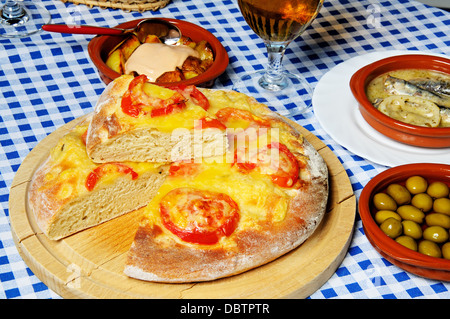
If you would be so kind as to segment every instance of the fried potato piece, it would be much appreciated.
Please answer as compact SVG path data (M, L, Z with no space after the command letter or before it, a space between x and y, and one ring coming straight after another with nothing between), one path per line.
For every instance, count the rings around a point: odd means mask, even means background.
M147 35L143 43L161 43L160 39L155 35L149 35L151 34Z
M175 71L170 71L163 74L156 80L156 83L169 82L176 82L193 78L205 72L214 63L214 55L211 47L207 41L203 40L196 43L190 37L182 36L177 44L187 46L195 50L199 53L199 58L190 56L185 60L180 70L178 67ZM142 43L140 42L138 37L132 33L132 35L117 45L110 53L106 62L107 66L120 74L125 74L125 63L140 44L144 43L161 43L161 40L155 35L148 34Z
M119 74L123 74L125 70L125 63L138 46L141 44L136 35L132 34L124 40L117 45L109 54L106 61L106 65Z
M135 50L141 44L138 38L133 34L128 38L120 45L118 49L121 50L124 56L125 61L128 60L128 59Z
M156 83L175 82L181 81L185 79L185 78L181 70L177 68L177 70L173 71L166 72L164 73L156 79Z
M189 79L199 75L200 74L202 74L205 70L202 66L202 61L198 58L191 56L189 56L184 62L182 66L182 71L186 79Z
M205 40L202 40L198 42L194 49L200 54L200 58L202 61L207 60L213 60L214 58L213 52L211 47L210 46Z
M188 37L182 35L179 41L178 40L178 44L183 45L189 46L190 47L194 49L196 47L196 43L191 39Z
M121 50L116 50L111 52L106 61L106 65L114 71L120 74L123 74L125 69L125 60L123 54Z
M199 42L198 42L195 48L196 51L200 53L201 66L204 72L213 64L214 60L214 54L211 47L210 48L210 44L203 40Z

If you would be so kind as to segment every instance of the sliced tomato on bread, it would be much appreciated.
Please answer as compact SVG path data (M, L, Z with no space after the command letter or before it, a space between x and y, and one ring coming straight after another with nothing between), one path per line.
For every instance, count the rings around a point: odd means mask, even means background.
M197 105L201 107L205 110L208 110L210 105L208 100L205 95L201 92L193 85L189 85L179 84L180 85L173 86L169 86L168 88L177 92L184 96L186 99L190 99Z
M150 114L151 117L163 116L181 110L186 107L185 102L186 100L182 94L173 89L173 93L170 97L164 98L147 94L144 85L148 82L148 78L144 75L141 75L134 78L130 83L128 89L124 94L121 101L121 107L123 112L128 115L134 117L138 117L142 114ZM163 87L161 90L165 90Z
M249 150L246 148L237 148L235 154L235 164L241 172L250 172L256 170L262 174L270 176L273 183L279 185L277 186L288 188L293 186L299 178L300 167L297 160L290 150L284 144L277 142L270 142L265 148L261 148L252 153L249 159Z
M230 236L236 228L239 220L239 208L236 202L229 196L225 194L192 188L176 188L165 195L160 202L160 211L163 225L171 232L181 239L186 242L198 244L211 245L215 244L224 236Z
M98 182L103 176L113 174L111 173L117 172L121 174L130 174L132 179L134 180L138 178L138 174L130 167L126 165L119 163L106 163L97 167L91 172L89 174L86 179L85 185L88 190L91 191L94 189Z

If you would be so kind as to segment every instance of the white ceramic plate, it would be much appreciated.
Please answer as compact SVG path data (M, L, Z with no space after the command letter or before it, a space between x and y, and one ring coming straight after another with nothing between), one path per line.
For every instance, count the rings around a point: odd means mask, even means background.
M349 83L351 76L363 66L384 58L397 55L414 54L438 55L416 51L393 50L391 51L374 52L352 58L338 65L325 74L318 83L314 91L312 102L314 112L319 122L327 133L337 142L353 153L375 163L391 167L411 163L450 163L450 148L433 149L412 146L398 142L385 136L374 129L365 121L358 109L358 104L350 90Z
M439 8L450 9L450 4L448 0L418 0L418 1L428 5L437 7Z

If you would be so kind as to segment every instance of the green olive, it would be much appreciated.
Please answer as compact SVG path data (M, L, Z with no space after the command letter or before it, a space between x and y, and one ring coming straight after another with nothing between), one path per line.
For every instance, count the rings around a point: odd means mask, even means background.
M449 237L448 233L443 227L439 226L431 226L426 228L423 232L423 238L430 241L437 243L443 243L447 241Z
M394 199L387 194L385 193L378 193L374 195L373 202L375 206L378 210L389 210L394 211L397 209L397 205Z
M396 212L388 210L379 210L375 215L375 221L379 224L380 224L388 218L394 218L400 221L402 220L400 216Z
M411 237L404 235L403 235L396 238L395 241L404 246L412 250L417 251L417 242Z
M393 183L388 186L386 190L387 194L391 196L396 202L399 205L409 204L411 200L411 195L409 191L403 186L399 184Z
M450 184L439 181L430 181L419 175L409 177L404 183L394 183L387 185L385 191L374 194L372 201L377 210L373 218L386 235L405 247L412 250L417 251L428 256L443 258L450 260Z
M394 239L402 234L402 226L401 222L394 218L387 218L380 226L381 230L388 236Z
M435 181L430 184L427 189L427 192L431 197L436 198L447 197L449 194L449 187L444 183L439 181Z
M424 212L427 212L431 210L433 206L433 200L431 196L426 193L421 193L414 195L411 201L411 204L419 209Z
M442 255L439 246L434 242L428 240L424 240L420 242L418 246L418 251L423 254L434 257L441 258Z
M441 248L442 252L442 254L443 258L448 259L450 259L450 242L445 243Z
M430 213L432 214L428 214L425 218L426 224L429 226L441 226L441 227L449 229L450 227L450 216L438 213Z
M416 194L426 192L428 185L428 183L426 179L421 176L411 176L406 180L406 184L405 185L408 190L411 194Z
M446 215L450 215L450 199L448 198L443 197L443 198L436 198L433 204L433 210L437 213L441 213Z
M422 236L422 230L421 226L417 223L413 221L409 220L404 220L403 222L402 220L403 234L409 236L414 239L420 239Z
M397 212L403 219L415 221L417 223L421 224L423 221L425 214L420 210L414 206L410 205L405 205L398 207Z

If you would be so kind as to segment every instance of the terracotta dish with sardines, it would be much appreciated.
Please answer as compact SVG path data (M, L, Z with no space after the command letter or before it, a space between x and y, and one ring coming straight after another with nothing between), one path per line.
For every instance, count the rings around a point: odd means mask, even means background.
M444 73L422 69L403 69L386 73L379 76L372 80L367 87L367 97L378 110L392 118L409 124L427 127L450 127L450 75Z

